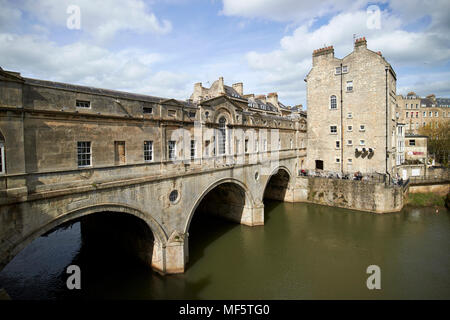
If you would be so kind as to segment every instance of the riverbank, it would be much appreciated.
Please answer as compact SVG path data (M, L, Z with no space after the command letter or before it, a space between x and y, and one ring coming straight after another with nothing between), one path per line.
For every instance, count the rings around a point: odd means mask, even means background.
M445 202L446 196L443 196L435 193L430 192L426 193L410 193L408 196L407 206L418 207L431 207L436 206L441 207L445 207Z

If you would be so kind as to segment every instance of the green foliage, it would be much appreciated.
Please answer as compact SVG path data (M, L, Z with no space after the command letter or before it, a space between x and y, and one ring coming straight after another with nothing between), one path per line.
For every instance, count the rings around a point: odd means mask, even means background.
M428 136L428 153L435 156L435 160L445 166L449 165L448 161L450 149L450 121L445 121L441 122L437 122L429 123L425 126L419 129L419 133L423 135Z
M445 196L443 196L433 193L410 193L408 196L408 205L420 207L437 206L442 206L442 208L445 204Z

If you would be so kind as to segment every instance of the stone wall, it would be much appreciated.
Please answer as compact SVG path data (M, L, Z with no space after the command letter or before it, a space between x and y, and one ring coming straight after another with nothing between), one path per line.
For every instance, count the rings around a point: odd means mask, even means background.
M365 181L344 180L313 177L297 177L294 192L296 202L308 202L325 205L378 213L397 212L403 208L404 200L404 193L402 187L385 186L384 183Z
M389 156L386 169L386 140L390 152L394 152L395 142L395 118L396 104L395 97L396 85L395 74L390 66L387 74L388 96L388 114L386 118L386 73L385 68L389 63L379 54L368 49L365 40L355 42L354 51L341 59L335 57L333 48L320 49L313 54L313 66L306 78L307 84L308 129L306 169L317 169L323 163L322 170L353 173L357 171L364 173L383 173L387 170L392 173L392 168L395 164L395 157ZM373 152L355 152L358 147L367 149L371 148ZM388 118L388 136L386 139L386 120ZM347 90L348 82L352 82L352 89ZM347 70L339 72L341 66Z
M435 193L443 196L447 195L450 191L450 183L443 183L441 184L417 185L411 186L409 188L409 192L412 193Z

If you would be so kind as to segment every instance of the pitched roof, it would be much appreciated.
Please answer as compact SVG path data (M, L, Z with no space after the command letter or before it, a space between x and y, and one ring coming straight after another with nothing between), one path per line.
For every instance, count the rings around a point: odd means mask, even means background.
M155 103L158 103L164 100L168 100L169 99L159 97L141 94L119 91L107 89L98 88L87 86L77 85L51 81L43 80L28 78L23 78L26 84L48 87L57 89L61 89L80 92L91 94L105 95L112 96L118 98L137 100Z

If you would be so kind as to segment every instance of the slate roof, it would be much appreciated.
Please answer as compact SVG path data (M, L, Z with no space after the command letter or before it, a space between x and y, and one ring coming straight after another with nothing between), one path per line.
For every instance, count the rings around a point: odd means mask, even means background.
M248 100L243 97L233 88L229 86L225 85L224 84L225 92L228 96L230 96L235 98L239 98L241 99Z
M422 98L421 101L421 106L430 107L432 106L432 101L430 99L426 98Z
M450 107L450 98L436 98L436 102L438 107Z
M42 80L29 78L22 78L25 80L25 84L35 85L49 87L58 89L62 89L74 91L91 94L107 95L112 96L118 98L137 100L155 103L159 103L160 101L167 100L167 98L153 96L126 92L85 86L70 84L58 82Z

